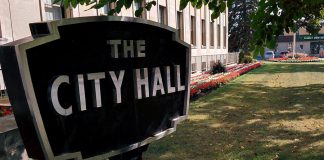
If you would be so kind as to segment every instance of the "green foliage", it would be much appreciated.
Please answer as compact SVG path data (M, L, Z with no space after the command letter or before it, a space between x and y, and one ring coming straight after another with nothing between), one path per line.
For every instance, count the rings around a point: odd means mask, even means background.
M220 62L222 61L218 61L214 66L213 64L212 71L211 70L212 74L223 73L227 72L226 71L226 70L225 66Z
M239 54L239 63L252 63L253 61L253 54L251 52L247 52L241 51Z
M275 47L277 36L284 33L284 32L295 31L300 27L304 27L311 33L316 35L321 27L320 20L324 19L324 0L259 0L257 7L257 10L252 13L248 21L252 21L251 26L254 31L252 40L249 49L254 51L254 56L261 54L263 57L265 47L272 49ZM110 3L116 3L116 7L107 14L112 15L120 12L122 7L129 9L134 0L56 0L53 3L60 3L66 7L76 7L78 4L90 6L90 10L92 8L98 9ZM180 10L184 9L188 4L190 2L193 7L200 8L204 5L208 6L209 10L211 10L211 18L216 19L221 13L225 11L227 5L232 7L234 0L180 0ZM135 16L140 16L144 9L149 11L152 5L156 5L156 1L152 1L135 11ZM135 0L136 3L142 3L143 0ZM246 0L245 3L250 2Z
M239 63L242 63L243 61L244 56L244 52L242 50L239 54Z
M108 4L113 3L117 4L116 5L116 8L110 10L108 14L109 15L113 15L116 13L120 13L122 8L124 7L128 10L131 6L133 2L140 3L142 3L143 0L97 0L56 0L52 3L58 4L60 3L65 7L71 7L75 8L78 4L83 5L90 6L89 10L90 9L98 9L103 7ZM156 1L153 1L146 3L144 7L141 7L135 11L135 16L139 18L144 10L148 10L149 11L151 9L152 5L156 6Z
M258 8L256 12L251 16L252 22L252 27L255 31L253 35L253 39L252 43L255 47L253 49L256 56L260 53L262 56L265 50L261 48L267 47L272 49L275 48L275 45L277 37L285 32L295 32L301 27L305 27L310 33L315 34L321 29L320 20L324 18L322 13L324 8L324 0L296 0L292 1L286 0L260 0L258 4Z
M229 13L229 19L228 17L229 23L229 51L232 52L236 52L240 50L241 49L245 52L249 51L249 44L251 43L253 30L252 31L250 17L256 10L257 4L257 0L235 0L233 4L233 5L228 7Z
M253 61L253 57L251 56L245 55L242 61L244 63L252 63Z
M182 9L187 8L185 7L189 4L187 3L191 0L181 0L180 3L180 10L184 10Z
M254 51L253 57L256 57L259 53L262 57L264 54L264 47L267 47L271 49L274 49L276 45L276 40L279 35L284 33L284 31L288 32L293 31L297 31L301 27L305 27L310 33L315 34L321 29L320 20L324 19L324 0L259 0L256 7L254 7L258 9L254 10L252 7L252 12L248 13L250 17L244 21L237 23L242 24L246 23L254 30L253 37L250 43L250 50ZM211 18L216 19L220 14L220 13L225 11L226 5L232 7L238 7L238 4L246 5L252 2L251 0L235 0L237 1L229 0L228 1L222 0L207 0L202 4L208 5L208 9L212 10ZM190 0L192 6L197 8L201 8L201 0ZM180 0L184 4L181 6L186 6L189 0ZM240 11L250 11L249 9L243 7ZM237 32L244 35L247 31L242 32ZM245 12L240 12L241 15ZM240 16L246 16L245 14ZM251 24L247 23L251 21Z
M144 8L139 8L139 9L135 11L135 15L136 17L140 17L141 13L142 15L143 9Z

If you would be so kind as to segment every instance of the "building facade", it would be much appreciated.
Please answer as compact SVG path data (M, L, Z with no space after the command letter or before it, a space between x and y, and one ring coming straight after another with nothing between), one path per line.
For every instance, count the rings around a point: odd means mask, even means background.
M180 39L192 45L191 51L192 55L191 63L192 69L192 73L209 70L214 63L219 61L224 64L228 64L228 9L223 13L214 21L211 20L211 11L208 10L208 6L204 6L200 9L193 8L190 4L183 10L179 10L180 0L157 0L156 6L152 6L151 10L142 13L141 18L165 24L178 30ZM59 5L51 3L54 0L30 0L26 1L16 0L0 0L0 45L19 39L30 36L29 23L52 20L56 20L64 18L107 15L110 9L114 8L115 4L112 3L100 9L92 9L88 10L89 7L80 5L74 8L65 9ZM145 5L134 2L130 8L126 10L124 7L119 14L115 16L122 16L135 17L135 11L139 7Z
M324 28L323 26L321 30L320 30L318 35L311 35L307 32L305 28L300 28L296 34L296 44L295 51L298 53L305 53L313 55L319 55L322 50L323 53L324 49ZM276 50L279 52L282 51L292 51L293 43L293 33L285 33L285 34L278 37Z

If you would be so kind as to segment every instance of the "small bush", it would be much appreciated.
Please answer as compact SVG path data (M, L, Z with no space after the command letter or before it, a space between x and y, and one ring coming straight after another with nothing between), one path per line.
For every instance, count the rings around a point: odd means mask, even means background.
M252 56L245 56L243 59L243 63L252 63L253 61L253 60Z
M252 53L250 52L243 52L243 51L239 53L239 63L252 63L253 62Z
M244 52L242 50L239 54L239 63L243 63L244 56Z
M252 58L253 54L252 52L247 52L243 55L247 56L251 56Z
M220 61L220 60L215 64L214 64L212 68L212 72L210 73L215 74L224 72L225 73L226 72L226 68L225 67Z

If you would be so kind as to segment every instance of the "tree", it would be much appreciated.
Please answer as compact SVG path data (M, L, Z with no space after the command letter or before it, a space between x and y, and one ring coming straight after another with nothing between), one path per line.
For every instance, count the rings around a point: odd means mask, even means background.
M252 45L252 48L256 54L261 53L263 56L264 50L264 46L272 49L275 48L276 40L278 36L284 33L284 31L289 32L291 31L296 32L299 27L305 27L309 33L313 34L317 34L321 27L320 21L324 18L324 0L293 0L295 1L287 0L260 0L258 4L257 10L252 16L252 27L254 30Z
M83 5L90 6L89 10L90 9L99 9L103 7L108 4L115 3L116 5L116 7L115 8L110 10L108 14L109 15L113 15L116 13L120 13L122 8L124 7L127 9L129 9L134 1L135 2L141 3L143 0L54 0L53 4L57 4L61 3L65 8L67 8L71 6L74 8L76 8L78 4ZM152 2L146 3L144 7L141 7L135 11L135 15L136 17L140 17L140 16L145 9L148 10L150 10L152 6L152 5L156 5L156 1L153 0Z
M320 26L320 20L324 19L324 0L258 0L257 10L252 15L250 18L251 22L254 31L250 49L254 51L255 55L259 54L263 55L264 51L264 47L274 48L276 43L276 38L285 32L296 31L300 27L305 27L310 33L314 34L318 33ZM111 10L108 14L112 15L120 12L122 7L130 8L133 1L140 3L144 0L55 0L54 3L62 2L65 7L69 7L70 6L75 7L79 4L84 5L89 5L93 8L99 9L109 3L116 3L116 8ZM180 10L184 9L190 2L193 7L200 9L203 5L207 5L212 12L211 17L213 19L219 18L220 13L225 11L226 6L231 6L235 0L180 0ZM142 7L135 11L135 15L139 18L144 9L148 10L157 3L153 0L153 1L146 3L144 7Z
M257 4L257 0L235 0L232 6L229 6L229 51L237 51L241 48L245 54L249 51L249 44L251 43L252 39L252 32L250 17L256 10Z

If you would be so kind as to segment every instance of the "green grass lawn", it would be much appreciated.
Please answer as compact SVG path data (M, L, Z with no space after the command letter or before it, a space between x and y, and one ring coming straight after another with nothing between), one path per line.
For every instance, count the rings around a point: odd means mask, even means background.
M189 119L183 123L179 124L175 133L155 142L150 145L148 150L144 155L143 159L169 159L218 160L239 159L250 160L254 159L265 160L269 159L296 160L324 160L324 63L302 64L266 63L264 66L240 77L233 81L229 84L190 104Z

